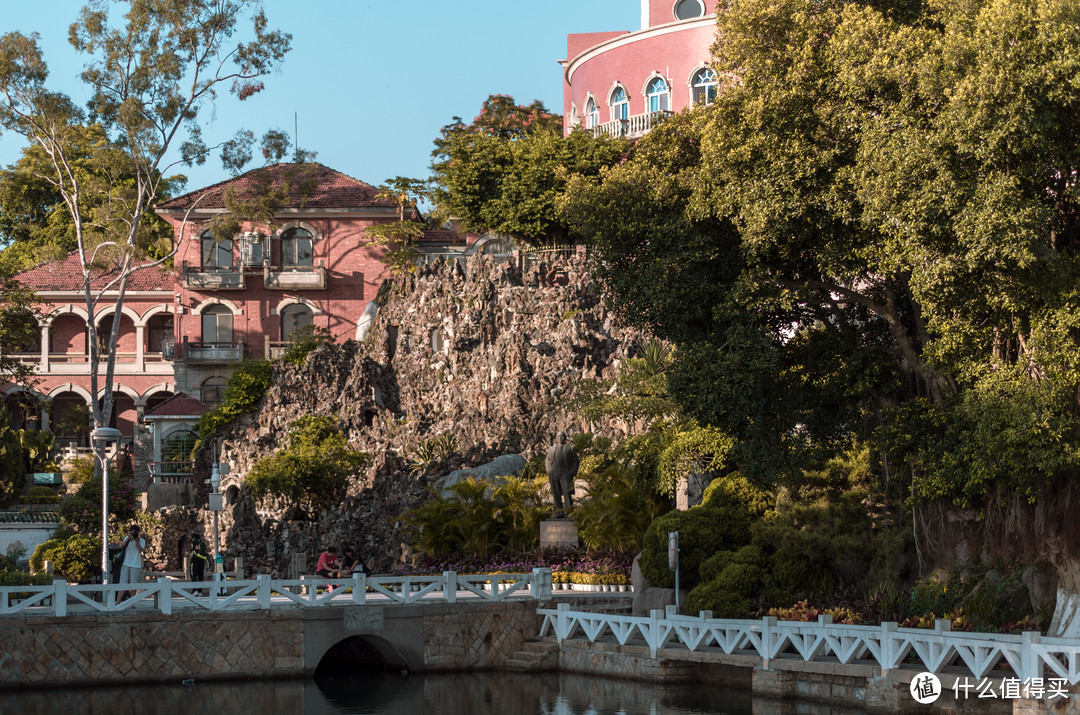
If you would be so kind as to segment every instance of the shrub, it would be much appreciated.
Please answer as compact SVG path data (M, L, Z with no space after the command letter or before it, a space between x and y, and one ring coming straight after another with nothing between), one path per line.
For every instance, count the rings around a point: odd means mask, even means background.
M100 575L101 540L97 538L79 534L73 534L64 539L51 539L39 545L30 559L31 571L36 574L44 573L44 561L52 561L54 574L60 575L70 581L87 582Z
M257 462L245 479L255 498L271 496L315 511L340 500L344 495L350 477L366 467L370 461L367 454L355 451L350 448L336 421L332 417L307 415L292 423L288 447Z
M310 352L322 345L333 341L332 333L328 329L309 325L296 329L289 335L290 345L282 355L282 360L297 366L302 366Z
M61 521L82 533L93 533L99 531L101 526L101 479L97 478L83 483L74 495L61 502L59 510ZM109 486L109 512L112 519L124 522L134 517L136 510L136 491L131 481L110 475Z
M262 359L246 360L237 367L227 381L222 402L219 406L203 415L197 424L195 430L200 437L205 439L244 414L253 411L269 389L273 366L270 361Z
M692 588L700 583L700 570L703 563L711 556L720 551L737 549L750 541L750 515L741 504L728 504L721 507L696 506L686 511L674 511L655 519L646 531L640 566L646 579L655 586L674 587L674 574L668 567L668 531L679 531L681 586Z
M759 593L766 568L765 558L760 549L752 545L746 545L736 551L727 551L714 554L701 567L702 582L687 595L686 613L695 614L702 610L711 610L716 618L752 618L757 613L756 598Z

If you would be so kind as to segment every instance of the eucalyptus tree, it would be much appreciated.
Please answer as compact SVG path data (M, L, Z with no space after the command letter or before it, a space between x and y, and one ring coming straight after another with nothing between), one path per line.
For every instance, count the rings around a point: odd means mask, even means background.
M179 162L204 162L209 151L198 124L200 113L224 90L243 100L264 89L262 79L281 63L289 49L291 35L271 28L258 0L92 0L70 27L69 42L88 59L81 77L91 96L86 110L52 85L37 36L11 32L0 37L0 129L23 136L44 158L44 170L36 175L57 193L71 220L71 230L82 271L82 291L89 316L111 292L116 313L120 313L131 277L138 271L155 270L173 253L147 255L151 239L142 220L152 210L167 176ZM112 409L116 345L121 320L114 320L108 338L100 343L108 351L103 378L99 373L99 343L95 321L88 321L93 424L107 426ZM86 146L85 126L100 123L109 139Z

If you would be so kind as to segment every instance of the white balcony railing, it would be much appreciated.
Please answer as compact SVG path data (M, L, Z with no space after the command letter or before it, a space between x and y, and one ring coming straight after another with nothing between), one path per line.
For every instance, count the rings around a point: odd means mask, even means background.
M223 364L240 363L244 357L244 345L242 341L231 343L187 342L185 339L180 359L189 363Z
M626 119L613 120L599 125L592 128L593 136L597 137L604 134L614 137L621 137L631 139L639 138L647 133L659 123L674 113L665 109L660 111L652 112L630 116Z
M282 290L320 290L326 288L327 273L325 266L320 265L303 267L295 266L282 266L272 267L267 264L264 268L264 284L267 289Z
M243 271L236 267L217 267L189 266L185 261L182 266L183 284L185 288L199 290L240 290L245 288L245 283Z

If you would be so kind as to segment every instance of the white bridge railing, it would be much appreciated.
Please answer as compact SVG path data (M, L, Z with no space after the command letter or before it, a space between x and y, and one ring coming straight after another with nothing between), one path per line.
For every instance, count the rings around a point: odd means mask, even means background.
M182 582L166 578L135 584L108 584L71 585L61 580L42 586L0 586L0 616L14 614L63 617L76 612L117 612L137 608L145 614L147 605L165 616L183 608L211 611L244 610L265 610L281 607L320 607L395 603L479 601L495 602L525 598L545 600L551 597L551 573L549 569L534 569L533 573L464 575L449 571L435 576L367 576L359 573L343 580L315 577L281 580L262 575L250 580L223 580L200 582Z
M830 616L820 616L818 622L789 622L769 617L757 620L713 619L708 611L697 617L676 615L673 608L652 611L648 618L574 611L565 602L556 609L538 609L544 618L540 636L553 635L559 642L578 637L590 642L644 643L654 655L660 648L683 647L691 651L718 650L726 654L758 655L767 669L771 659L834 660L844 664L878 665L883 671L898 668L910 657L922 663L922 670L938 673L947 666L960 666L979 679L1007 665L1021 681L1028 682L1043 677L1044 672L1074 685L1080 682L1080 640L1045 637L1034 631L1022 635L952 632L948 620L938 620L935 629L899 628L894 622L871 626L833 624Z

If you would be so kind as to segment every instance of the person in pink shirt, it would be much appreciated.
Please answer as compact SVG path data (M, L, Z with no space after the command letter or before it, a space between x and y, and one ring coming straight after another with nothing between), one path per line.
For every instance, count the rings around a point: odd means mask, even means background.
M326 578L335 578L338 574L339 565L337 559L337 550L335 546L329 546L320 556L317 563L316 574Z

